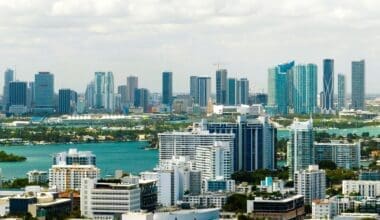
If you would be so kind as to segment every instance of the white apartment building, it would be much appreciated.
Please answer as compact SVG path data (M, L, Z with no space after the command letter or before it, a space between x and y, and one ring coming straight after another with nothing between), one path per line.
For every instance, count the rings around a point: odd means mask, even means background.
M167 132L158 134L159 142L159 158L160 164L163 160L167 160L172 158L172 156L189 156L191 161L196 159L196 148L200 146L212 146L216 141L220 141L227 142L230 148L231 155L233 155L233 147L235 134L231 133L224 133L226 134L218 133L211 133L205 128L199 127L201 128L196 128L191 132ZM230 162L233 164L233 161Z
M48 172L44 171L34 170L27 172L28 182L29 183L46 183L48 180Z
M358 193L362 196L367 197L376 197L380 196L380 181L376 181L356 180L346 180L342 181L342 193L345 195L349 195L352 193Z
M328 199L314 200L312 203L312 219L333 219L334 217L343 213L347 210L351 208L351 204L350 198L346 197L335 196Z
M294 183L295 189L297 194L302 195L304 196L305 204L311 205L313 200L320 199L324 199L325 197L326 183L326 175L324 170L320 170L318 166L319 165L310 165L308 169L296 171L294 175Z
M183 201L190 204L191 207L195 207L210 208L210 207L221 208L225 205L228 197L228 194L224 193L202 193L204 194L196 195L185 195Z
M80 203L81 215L93 219L100 219L105 220L120 219L122 214L127 212L136 211L140 211L140 189L138 184L130 184L108 183L100 183L96 181L98 180L87 178L83 178L80 193Z
M230 147L228 142L216 142L212 145L208 146L200 146L196 148L195 169L201 171L202 180L213 179L218 179L222 178L226 180L230 178L233 171L232 162L232 156Z
M321 161L328 160L332 161L339 167L349 169L356 168L360 168L360 156L361 158L360 149L360 142L354 143L350 143L335 141L328 143L314 143L314 155L316 165Z
M81 179L86 178L98 179L100 176L100 169L99 169L93 165L53 165L51 169L49 169L49 188L56 188L58 192L62 192L68 190L81 190Z

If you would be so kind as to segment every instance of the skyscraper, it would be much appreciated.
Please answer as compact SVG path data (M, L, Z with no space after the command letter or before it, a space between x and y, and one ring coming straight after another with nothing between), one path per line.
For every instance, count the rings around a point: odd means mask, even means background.
M206 107L211 96L211 78L206 76L202 76L204 77L198 77L198 103L200 107Z
M125 105L127 102L127 86L125 85L119 85L117 90L119 91L117 92L120 96L120 99L121 105Z
M191 76L190 79L190 96L194 99L194 103L198 103L198 76Z
M105 87L104 103L104 107L107 112L114 112L115 106L115 94L114 81L114 77L112 72L107 72L105 75L105 79L104 84L105 82L104 89Z
M73 107L72 109L73 104L72 95L72 91L69 89L60 89L59 91L59 95L58 112L61 114L69 114L73 113Z
M298 114L307 114L314 113L316 109L317 103L317 66L314 64L308 64L306 65L296 65L294 69L293 76L293 102L294 112Z
M324 59L323 62L323 92L324 96L322 106L322 110L326 111L330 111L334 109L333 103L334 93L334 60L332 59Z
M31 109L34 105L34 82L30 82L28 83L27 94L27 105L28 109Z
M35 105L34 110L35 112L46 113L50 113L54 111L54 75L49 72L39 72L39 73L35 75Z
M318 165L311 165L306 168L295 172L294 183L296 193L300 195L304 195L305 200L305 204L311 205L312 201L320 199L325 199L326 183L326 174L324 170L319 169Z
M138 77L136 76L128 76L127 79L127 102L133 105L133 104L135 100L134 95L135 95L135 91L138 87Z
M311 166L314 162L313 153L314 137L313 128L313 124L312 119L304 122L300 122L296 117L290 127L290 137L287 148L287 164L289 168L289 178L293 178L294 172L298 170L307 169L310 164Z
M136 107L142 107L144 112L148 112L148 107L149 94L149 90L144 88L139 88L134 90L135 91L134 98L135 98L134 105Z
M227 104L226 103L227 89L227 70L225 69L220 69L216 71L216 104L221 105Z
M345 108L346 106L346 100L345 102L346 96L346 80L345 75L341 74L338 74L338 106L337 106L339 111Z
M104 108L105 104L104 102L105 96L105 72L95 72L94 89L95 87L94 96L94 107L98 109Z
M14 81L14 70L10 69L7 69L4 74L4 78L3 95L3 105L6 111L8 109L9 105L9 83L13 81Z
M95 107L95 85L94 81L91 81L87 86L86 88L85 95L86 106L87 108L91 108Z
M241 78L240 81L240 104L248 104L249 90L249 82L247 78Z
M235 78L228 78L228 85L227 100L227 104L233 106L238 104L238 99L237 101L239 91L239 87L238 80Z
M27 84L26 82L14 81L9 83L9 106L15 106L17 105L22 106L26 106L26 104Z
M173 93L173 85L172 72L163 72L162 75L162 104L170 106L172 101Z
M359 61L352 61L352 105L351 107L356 110L364 110L365 108L365 63L364 59Z

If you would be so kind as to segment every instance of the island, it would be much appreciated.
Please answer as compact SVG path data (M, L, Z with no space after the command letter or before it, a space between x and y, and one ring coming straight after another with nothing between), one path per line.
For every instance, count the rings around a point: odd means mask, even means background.
M26 157L16 155L12 154L13 153L8 154L4 151L0 151L0 162L18 162L25 161L26 159Z

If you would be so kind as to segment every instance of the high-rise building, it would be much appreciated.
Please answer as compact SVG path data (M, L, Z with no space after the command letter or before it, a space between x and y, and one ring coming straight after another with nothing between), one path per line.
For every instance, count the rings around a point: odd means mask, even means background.
M138 184L109 183L105 182L100 182L95 179L83 178L80 191L80 205L81 215L93 219L121 219L121 214L128 212L134 212L140 211L140 195L141 191Z
M135 100L135 90L138 89L138 77L136 76L128 76L127 79L127 102L133 105L133 104Z
M237 100L236 99L238 92L237 83L237 79L235 78L228 78L228 82L227 99L227 104L232 106L237 104Z
M104 103L104 107L107 112L114 112L115 108L115 94L114 81L114 77L112 72L107 72L105 75L105 79L104 84L105 82L104 89L105 87Z
M58 92L58 112L61 114L69 114L73 113L73 102L71 93L72 93L71 89L60 89Z
M352 61L352 80L351 78L352 84L352 90L351 88L352 93L352 97L351 108L355 109L356 110L364 110L365 108L365 63L364 59L359 61Z
M94 81L92 81L87 85L85 93L85 97L86 107L89 108L94 108L95 106L95 85Z
M105 72L95 72L95 76L94 85L95 89L94 94L94 107L98 109L104 108L105 106L104 99L105 101Z
M244 104L246 105L248 104L249 92L249 82L247 78L241 78L240 81L240 104Z
M96 165L96 156L90 151L77 151L77 149L70 149L66 152L63 152L57 153L53 155L53 165Z
M288 115L289 107L292 107L293 103L293 71L295 62L293 61L288 63L282 64L268 69L268 110L269 108L272 114Z
M26 106L27 102L26 98L27 90L27 84L26 82L14 81L9 83L9 103L8 101L9 106L13 106L17 105Z
M314 64L301 65L303 64L294 66L293 77L293 102L294 112L298 114L308 114L316 112L317 102L317 66Z
M28 83L27 94L27 105L28 109L31 109L34 105L34 98L35 100L34 93L34 82L30 82Z
M211 98L211 77L203 76L199 77L198 78L198 103L200 107L206 107L210 98Z
M313 125L312 119L304 122L299 121L296 117L290 127L290 137L287 148L287 164L289 168L289 179L293 178L294 172L298 170L307 169L309 165L314 164L313 151L314 140Z
M228 142L216 142L212 145L206 146L200 146L196 148L195 169L201 171L202 180L209 180L222 179L226 180L231 178L231 174L233 173L232 154L231 149Z
M118 86L118 90L117 92L120 96L120 102L121 106L124 106L127 102L127 86L125 85L120 85Z
M191 76L190 79L190 96L194 99L194 103L197 103L198 104L198 76Z
M268 117L259 117L255 119L248 119L244 116L239 116L236 122L226 123L227 122L219 123L214 122L206 123L205 119L202 122L202 127L206 127L211 133L222 134L234 134L235 136L233 147L233 163L234 171L242 170L247 171L253 171L259 169L269 169L271 170L276 168L275 161L275 145L276 129L273 124L269 121Z
M334 101L334 60L332 59L324 59L323 62L323 92L324 96L322 106L321 106L323 111L327 111L328 112L334 109L334 105L333 107Z
M14 70L10 69L7 69L4 73L4 78L3 95L3 105L5 108L5 110L8 110L9 104L9 83L13 81L14 81Z
M133 90L135 91L134 100L135 98L134 105L136 107L142 107L144 112L148 112L149 102L149 90L144 88L140 88Z
M322 161L333 161L337 166L341 168L350 169L360 168L360 142L354 143L348 143L336 141L335 142L321 143L314 143L314 152L315 164L319 164Z
M35 75L35 84L34 82L35 88L34 87L35 95L35 103L34 110L35 112L44 113L50 113L54 111L54 75L49 72L39 72L39 73Z
M171 106L171 104L173 96L173 73L171 72L163 72L162 75L162 104L164 104L170 106Z
M250 96L249 101L249 105L256 104L260 104L265 107L268 103L268 94L264 93L257 93L253 94L253 96Z
M216 104L221 105L222 105L226 104L227 92L227 70L225 69L220 69L216 71Z
M321 199L325 199L326 181L326 174L324 170L319 169L318 165L311 165L306 169L296 171L294 175L294 182L295 190L298 195L304 195L305 205L311 205L313 200Z
M339 111L344 109L346 106L346 79L345 75L342 74L338 74L338 104L337 108Z

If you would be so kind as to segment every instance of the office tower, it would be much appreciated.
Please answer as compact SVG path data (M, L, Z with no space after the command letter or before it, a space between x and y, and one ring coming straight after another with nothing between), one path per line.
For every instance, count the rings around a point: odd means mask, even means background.
M227 70L225 69L220 69L216 71L216 104L220 105L224 105L226 104L227 88Z
M30 82L28 83L27 94L27 108L30 109L34 106L34 82Z
M231 178L231 174L233 173L232 154L231 149L228 142L216 142L212 145L206 146L200 146L196 148L195 169L201 171L202 180L209 180L222 179L226 180Z
M323 96L322 110L326 111L330 111L334 109L333 103L334 104L333 98L334 100L334 60L332 59L324 59L323 62L323 92L324 98Z
M172 72L163 72L162 75L162 104L169 106L171 106L171 104L173 96L173 76Z
M15 106L17 105L22 106L26 106L27 102L26 104L27 83L26 82L14 81L12 82L10 82L8 86L9 88L9 106Z
M69 149L66 153L66 151L54 154L53 157L53 165L96 165L96 156L90 151L77 151L77 149L71 148L73 149Z
M239 87L238 80L235 78L228 78L228 82L227 97L227 104L233 106L239 104L238 98L239 96Z
M241 78L240 81L240 104L244 104L246 105L248 104L249 90L249 82L247 78Z
M198 76L191 76L190 79L190 96L194 99L194 103L197 103L198 104Z
M60 89L59 91L59 95L58 112L61 114L69 114L73 113L74 108L73 107L74 100L72 98L72 90L68 89Z
M93 81L91 81L87 86L86 88L85 95L86 106L87 108L91 108L95 107L95 82Z
M83 178L80 191L80 205L81 215L91 219L121 219L121 214L128 212L135 212L140 211L140 195L141 191L138 184L128 184L120 183L100 182L95 179Z
M250 105L255 104L260 104L264 106L265 107L268 103L268 94L264 93L255 93L251 98L250 96L249 103Z
M135 100L134 96L135 94L135 90L138 89L138 77L136 76L128 76L127 79L127 102L133 105L133 104Z
M98 109L104 108L105 90L105 72L95 72L94 89L95 87L94 96L94 107Z
M35 102L34 111L40 113L50 113L54 111L54 75L49 72L39 72L39 73L35 75L35 84L34 82L35 87L34 92L35 90Z
M345 75L341 74L338 74L338 104L337 108L339 111L343 110L346 106L346 100L345 102L346 96L346 79Z
M351 88L352 94L352 101L351 108L355 109L356 110L364 110L365 108L365 63L364 59L359 61L352 61L352 90Z
M159 160L161 164L161 161L170 159L174 156L188 156L190 160L194 161L196 158L196 148L200 146L208 146L213 145L215 141L221 141L228 142L231 149L233 149L233 143L235 135L231 133L222 134L212 133L208 131L206 127L200 127L196 126L193 131L189 132L166 132L158 134L159 144Z
M105 91L104 98L104 107L107 112L114 112L115 106L115 94L114 81L114 77L112 72L107 72L105 75L105 79L104 83L105 83L104 87Z
M311 165L306 169L296 171L294 177L294 182L295 190L298 195L303 195L305 200L305 205L311 205L313 200L321 199L325 199L326 181L326 174L324 170L319 169L318 165Z
M9 83L13 81L14 81L14 70L10 69L7 69L4 73L4 77L3 94L3 105L5 110L8 110L9 104Z
M293 88L293 70L295 62L293 61L288 63L282 64L268 69L268 105L267 107L271 114L275 114L286 115L288 114L289 107L293 106L293 92L292 94Z
M294 112L298 114L310 114L315 112L317 105L317 66L314 64L308 64L306 65L295 65L293 73L293 102Z
M235 122L211 123L207 123L204 119L202 127L207 127L210 133L222 134L227 133L231 133L235 135L233 146L233 165L234 171L242 170L247 171L253 171L259 169L269 169L271 170L276 168L275 161L275 139L277 130L267 117L260 117L253 119L249 119L244 116L239 116Z
M314 137L313 128L313 124L312 119L304 122L299 121L296 117L290 127L290 138L288 142L287 151L287 164L289 168L289 178L292 179L295 171L308 168L308 166L314 163L313 152Z
M148 104L149 97L149 93L148 89L143 88L139 88L134 90L135 92L134 99L135 97L134 106L137 107L141 107L145 113L148 112L149 108L149 102Z
M211 77L203 76L205 77L198 77L198 103L200 107L206 107L210 98L211 98Z
M119 86L118 87L118 92L117 92L120 96L120 102L121 106L124 106L127 102L127 86L125 85L121 85Z
M331 161L335 163L338 167L347 169L351 169L360 168L360 142L355 143L351 143L336 141L331 142L323 143L314 143L314 152L315 164L319 164L322 161Z

